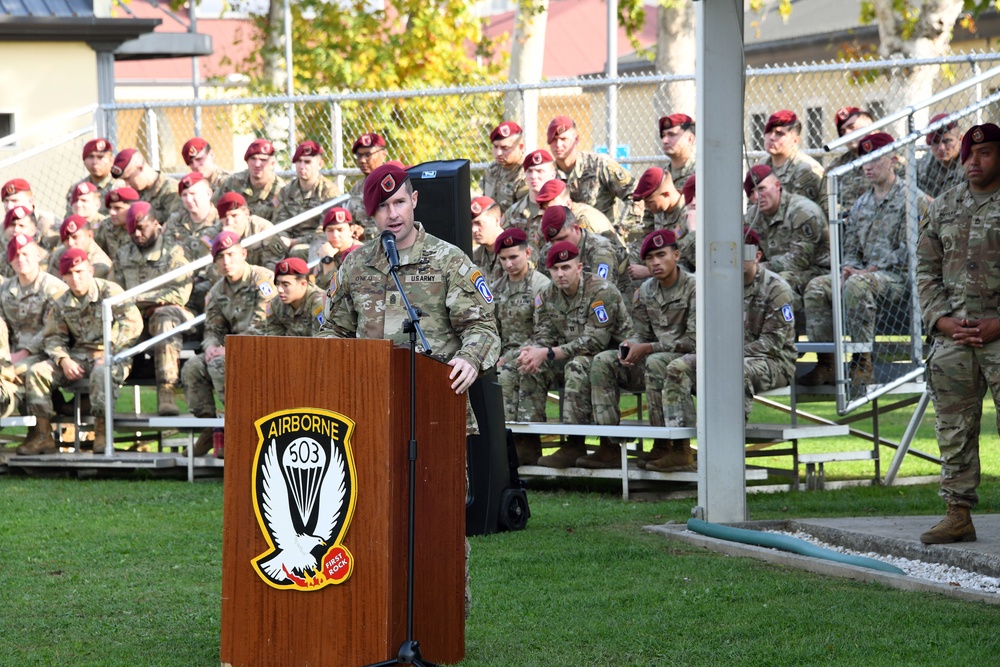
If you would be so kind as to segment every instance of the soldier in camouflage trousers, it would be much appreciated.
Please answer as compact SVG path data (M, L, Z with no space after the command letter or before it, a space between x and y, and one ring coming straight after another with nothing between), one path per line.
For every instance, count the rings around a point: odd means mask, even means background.
M340 187L321 173L324 163L322 147L312 141L306 141L299 145L293 155L292 161L296 171L297 177L278 191L278 208L272 220L276 223L282 222L337 197L340 193ZM319 246L324 240L321 227L322 213L317 215L284 232L290 239L289 256L296 256L308 261L310 248L314 245Z
M324 320L324 291L309 282L310 271L305 261L300 258L294 257L277 262L274 271L274 283L278 298L267 303L268 314L262 330L251 332L255 335L312 337L317 335Z
M9 330L5 321L0 318L0 416L5 417L9 416L15 411L18 393L14 368L13 364L10 360Z
M764 129L764 148L768 155L757 164L769 167L787 192L805 197L814 203L823 211L825 220L827 201L821 196L824 189L824 169L816 160L799 150L802 126L795 113L788 110L780 110L769 117Z
M935 405L935 427L942 461L940 494L948 506L946 518L919 537L923 543L934 544L977 540L970 511L978 502L977 488L981 477L979 451L983 399L988 388L1000 414L1000 277L996 267L1000 259L1000 233L996 230L1000 213L1000 126L990 123L971 127L963 138L960 155L968 182L944 193L931 204L921 226L917 252L917 280L924 330L930 333L933 343L926 363L928 388Z
M534 328L530 343L520 350L517 362L522 375L519 392L518 421L546 421L545 407L548 388L553 384L563 387L563 422L577 424L592 424L590 373L594 356L606 350L615 351L623 341L633 336L632 323L621 294L609 281L584 271L579 248L569 240L553 243L546 256L546 265L551 274L553 284L535 296ZM587 455L583 436L571 435L556 453L538 458L537 465L560 468L576 465ZM540 373L544 368L551 373Z
M275 223L278 203L278 193L285 184L283 180L275 174L274 145L266 139L255 139L249 146L245 152L244 158L247 164L247 169L233 174L214 192L213 199L217 201L228 192L236 192L243 196L252 214Z
M926 142L930 147L917 162L917 187L935 199L945 192L965 181L965 173L959 156L962 137L957 127L957 123L952 121L940 129L927 135ZM947 113L939 113L931 118L930 124L947 118Z
M485 170L481 184L482 195L496 201L502 215L517 201L526 196L528 191L522 164L525 156L525 148L522 128L514 121L504 121L491 131L490 138L494 160Z

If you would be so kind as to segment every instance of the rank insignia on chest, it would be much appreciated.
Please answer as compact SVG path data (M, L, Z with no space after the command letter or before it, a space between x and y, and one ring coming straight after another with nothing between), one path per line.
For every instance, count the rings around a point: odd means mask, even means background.
M274 291L272 287L269 283L265 281L258 284L258 288L264 297L269 297L273 295Z
M794 312L792 306L789 304L785 304L781 309L781 313L783 317L786 322L790 322L794 321Z
M477 270L471 274L470 279L477 290L488 304L493 302L494 298L481 271Z
M609 265L604 263L599 263L597 269L597 273L602 279L607 279L609 272Z
M604 323L608 322L609 318L604 305L603 301L599 301L591 304L592 309L599 322Z

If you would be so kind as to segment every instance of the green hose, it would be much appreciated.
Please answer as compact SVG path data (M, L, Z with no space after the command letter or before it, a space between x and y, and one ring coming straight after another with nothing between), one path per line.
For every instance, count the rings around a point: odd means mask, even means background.
M772 548L826 560L878 570L889 573L905 575L904 571L890 564L871 558L843 554L829 549L822 548L795 537L754 530L735 528L692 518L688 520L687 527L691 531L724 540Z

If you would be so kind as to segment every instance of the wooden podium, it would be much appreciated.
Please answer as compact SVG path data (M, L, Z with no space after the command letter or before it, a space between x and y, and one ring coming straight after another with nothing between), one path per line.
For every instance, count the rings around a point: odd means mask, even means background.
M228 336L227 355L221 647L221 665L252 667L360 666L394 658L406 635L409 398L409 351L388 341ZM417 360L417 460L414 636L428 662L454 664L464 657L465 400L450 390L449 366L422 355ZM316 556L317 568L294 568ZM336 525L350 515L337 540Z

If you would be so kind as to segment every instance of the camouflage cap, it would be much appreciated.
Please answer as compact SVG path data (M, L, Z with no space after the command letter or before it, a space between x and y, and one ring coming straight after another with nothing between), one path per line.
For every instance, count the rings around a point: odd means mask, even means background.
M66 243L70 235L75 233L82 229L91 229L87 220L81 216L77 215L72 215L65 218L59 229L59 234L61 242Z
M494 245L494 253L499 253L502 249L527 244L527 235L525 231L516 227L512 227L503 231L496 239Z
M579 256L579 248L573 243L569 241L561 241L552 245L549 250L546 257L546 268L551 269L556 263L564 262Z
M408 172L394 165L384 164L371 172L365 179L363 193L363 199L367 216L373 216L379 205L400 189L409 177Z
M1000 127L992 123L985 123L980 125L976 125L970 128L965 134L962 141L960 156L961 161L963 165L971 153L972 146L983 143L1000 142Z
M565 182L558 178L554 178L544 183L541 187L536 197L536 203L541 204L551 202L566 190Z
M61 256L59 260L59 267L60 275L65 275L74 267L90 260L85 250L78 248L68 248Z
M512 121L504 121L494 128L489 135L491 142L504 139L513 136L521 134L523 131L521 127L516 123Z
M346 209L342 207L332 207L325 212L322 222L322 227L324 230L331 225L338 224L349 223L353 222L353 218L350 212Z
M90 180L85 180L75 186L71 195L71 203L75 203L82 197L89 194L98 193L99 189Z
M644 260L649 252L666 247L676 247L676 235L672 230L666 229L659 229L652 232L646 236L641 245L640 254L640 258Z
M85 143L82 152L82 159L86 159L91 154L97 152L114 152L113 145L107 139L101 138L96 138Z
M183 146L181 151L182 157L186 165L190 166L192 161L199 153L207 148L210 148L209 143L204 139L200 137L195 137L188 140Z

